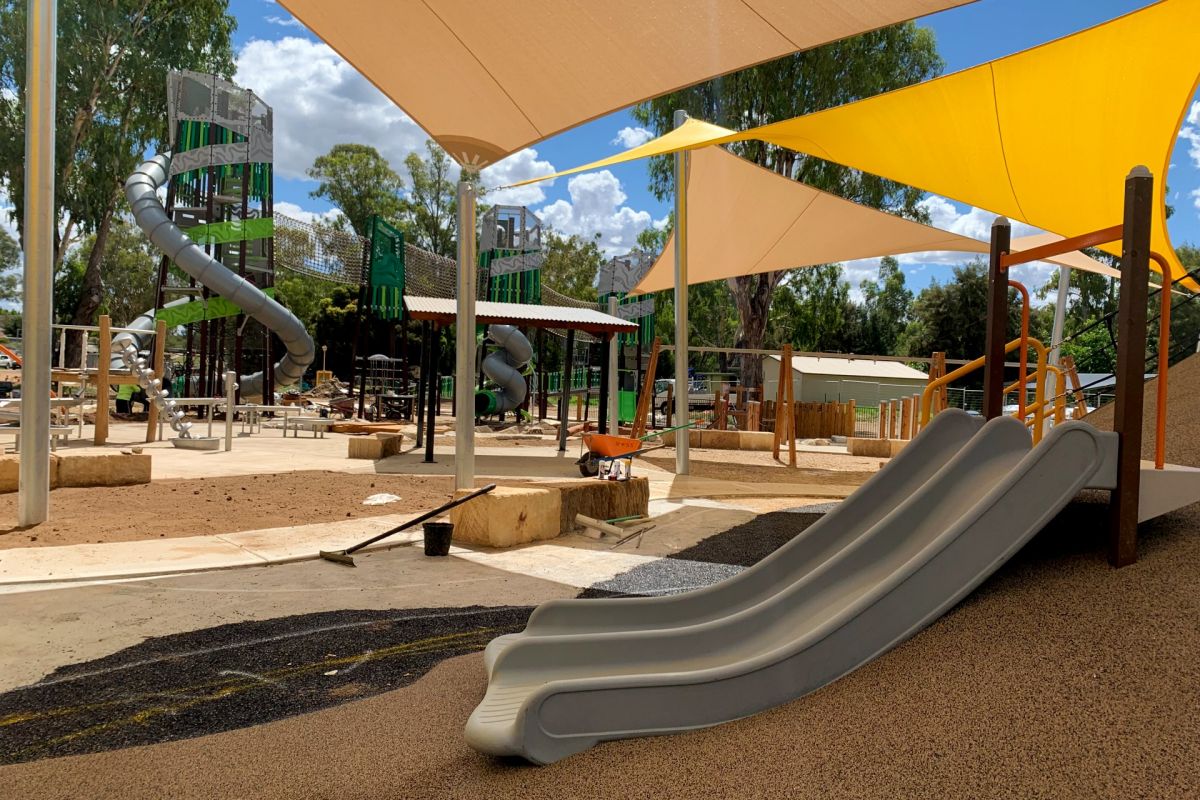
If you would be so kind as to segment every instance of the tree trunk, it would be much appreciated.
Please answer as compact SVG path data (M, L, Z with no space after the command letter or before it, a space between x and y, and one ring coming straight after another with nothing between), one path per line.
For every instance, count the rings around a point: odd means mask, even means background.
M107 240L116 204L116 194L110 198L108 206L95 233L95 237L83 278L83 288L78 302L71 319L72 325L92 325L96 323L97 313L103 303L103 290L102 267ZM69 367L80 364L80 349L81 337L68 334L67 343L66 363ZM129 321L116 321L121 325Z
M782 270L758 275L740 276L727 280L734 298L739 316L739 328L736 348L763 349L773 292L786 273ZM762 357L757 355L741 355L739 359L739 381L746 388L757 388L762 386Z

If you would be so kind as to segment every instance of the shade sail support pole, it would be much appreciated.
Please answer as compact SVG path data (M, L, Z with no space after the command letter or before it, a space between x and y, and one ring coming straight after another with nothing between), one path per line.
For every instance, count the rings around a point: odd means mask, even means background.
M1052 324L1051 345L1048 357L1049 364L1059 366L1061 362L1061 344L1063 340L1065 327L1065 316L1069 295L1070 273L1068 267L1059 267L1059 275L1055 311ZM1061 381L1057 378L1058 373L1051 371L1047 373L1047 381L1049 389L1046 396L1052 399L1066 391L1065 381Z
M619 417L619 368L620 334L615 332L609 337L608 358L608 396L608 423L611 433L618 434L620 430ZM613 295L608 298L608 313L615 318L618 314L618 299Z
M474 483L474 406L475 322L475 309L477 285L476 232L476 199L473 182L461 179L458 185L457 254L457 294L455 385L455 489L470 489Z
M674 390L676 424L686 424L688 420L688 334L689 328L688 307L687 226L687 173L689 153L685 150L674 153L675 213L674 233L675 237L675 288L674 292L675 316L675 375ZM689 436L686 431L676 436L676 475L689 475ZM676 110L674 116L675 128L683 127L689 115L682 110Z
M23 440L19 468L18 524L23 527L45 522L49 515L49 465L52 292L54 213L54 170L57 8L55 0L30 0L27 8L25 174L23 309L23 386L20 419ZM103 398L108 387L100 387Z

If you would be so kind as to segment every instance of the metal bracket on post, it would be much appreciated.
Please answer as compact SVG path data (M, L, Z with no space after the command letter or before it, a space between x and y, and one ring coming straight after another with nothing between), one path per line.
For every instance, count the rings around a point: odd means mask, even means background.
M1000 216L994 220L991 231L991 244L989 258L989 280L984 379L983 416L990 420L1003 414L1005 346L1007 342L1008 310L1008 294L1009 288L1006 269L1001 262L1001 257L1009 252L1011 237L1011 224L1006 217Z
M1117 472L1117 487L1110 493L1110 532L1108 557L1112 566L1121 567L1136 561L1137 531L1140 489L1147 309L1152 209L1154 198L1152 174L1145 166L1137 166L1129 173L1125 184L1121 281L1117 317L1117 352L1114 430L1119 436Z

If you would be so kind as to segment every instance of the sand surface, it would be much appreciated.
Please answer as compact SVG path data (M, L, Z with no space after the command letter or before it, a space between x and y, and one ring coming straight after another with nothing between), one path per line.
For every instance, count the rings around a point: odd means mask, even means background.
M431 509L451 499L453 480L448 476L426 476L361 474L309 471L286 473L192 479L156 480L149 484L123 487L62 488L51 491L52 521L29 529L15 530L17 493L0 495L0 548L64 545L206 535ZM398 495L402 500L382 505L363 505L363 500L377 492Z

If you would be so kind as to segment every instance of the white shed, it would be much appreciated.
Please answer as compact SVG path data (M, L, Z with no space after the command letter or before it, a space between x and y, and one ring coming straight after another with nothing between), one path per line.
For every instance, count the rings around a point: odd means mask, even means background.
M865 358L793 356L791 367L795 402L846 402L853 398L858 406L876 406L882 401L910 396L922 392L928 380L927 374L898 361L881 361ZM774 355L764 360L764 400L775 400L780 371L780 356Z

